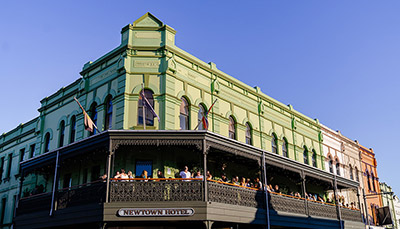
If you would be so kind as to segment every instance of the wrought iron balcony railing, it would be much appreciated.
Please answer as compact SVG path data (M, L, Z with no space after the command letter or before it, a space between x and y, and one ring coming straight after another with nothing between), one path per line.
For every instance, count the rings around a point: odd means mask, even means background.
M337 206L333 204L316 201L306 200L306 199L282 194L274 193L269 193L269 207L271 211L281 212L285 212L321 217L326 218L337 219L338 217ZM345 207L339 206L342 220L348 220L353 221L362 222L362 217L361 213L359 209L353 209Z
M210 202L216 202L226 204L258 208L265 208L265 194L263 191L211 180L207 180L208 192L204 193L204 181L201 179L111 179L110 183L109 202L113 203L124 202L156 202L179 201L205 201L206 196ZM337 205L315 201L306 200L302 198L276 193L269 193L269 207L272 212L285 212L327 218L338 219ZM101 203L105 202L106 186L106 182L100 181L72 187L57 191L55 197L56 209L59 210L75 206L93 203ZM20 200L17 213L18 215L46 210L50 210L51 202L51 193L44 193L42 194L26 197ZM340 207L341 215L342 219L361 222L362 218L359 210L342 207Z

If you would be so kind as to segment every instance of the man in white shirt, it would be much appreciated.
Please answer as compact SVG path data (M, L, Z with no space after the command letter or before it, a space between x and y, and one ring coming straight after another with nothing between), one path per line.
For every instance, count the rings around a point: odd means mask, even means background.
M187 166L184 166L184 170L180 172L180 177L183 178L191 178L191 173L189 171ZM188 181L187 179L186 181Z

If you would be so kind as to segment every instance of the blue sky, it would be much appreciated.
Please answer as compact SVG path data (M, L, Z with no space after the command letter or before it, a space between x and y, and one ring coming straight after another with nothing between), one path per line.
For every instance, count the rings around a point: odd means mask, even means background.
M40 100L79 78L79 72L87 61L96 59L119 45L121 28L137 19L145 13L150 12L177 31L176 42L178 46L206 62L214 61L219 69L252 86L258 85L263 92L286 104L292 104L295 109L312 118L317 118L331 129L338 130L351 139L357 139L363 145L374 149L378 163L378 174L381 181L385 181L400 194L399 168L400 154L397 149L400 125L399 89L400 53L400 1L337 0L333 1L307 0L275 0L247 2L241 1L197 1L190 4L185 1L84 1L74 2L38 1L7 1L2 3L0 10L0 102L1 109L0 133L7 132L22 122L26 122L37 116Z

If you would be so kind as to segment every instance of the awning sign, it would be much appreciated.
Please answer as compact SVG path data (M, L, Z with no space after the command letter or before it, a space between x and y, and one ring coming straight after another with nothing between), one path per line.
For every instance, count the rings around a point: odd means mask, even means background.
M194 209L190 208L123 208L119 210L118 211L118 216L127 217L166 217L185 216L191 216L195 213Z

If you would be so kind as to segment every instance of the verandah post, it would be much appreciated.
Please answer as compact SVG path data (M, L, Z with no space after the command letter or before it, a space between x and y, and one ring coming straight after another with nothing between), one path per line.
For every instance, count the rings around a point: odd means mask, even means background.
M301 174L300 174L302 181L302 190L304 198L305 206L305 211L306 215L309 215L308 203L307 199L306 184L306 180L304 170L301 170Z
M203 155L203 163L204 173L203 177L204 185L204 201L207 202L208 202L208 191L207 174L207 151L206 140L204 136L203 143L202 151Z
M343 229L343 227L341 215L341 211L339 203L339 199L337 197L337 184L336 175L334 175L334 187L333 185L334 191L334 197L337 210L337 216L339 221L340 227L342 229Z
M263 177L263 187L265 195L266 214L267 224L267 229L270 229L269 209L269 195L267 189L268 184L267 182L266 165L265 157L265 153L263 150L262 155L262 166L261 166Z
M55 203L56 193L58 189L59 169L59 151L57 151L56 161L55 165L55 169L53 181L52 196L51 202L50 211L49 215L52 216L54 215L55 207Z
M106 171L107 175L106 180L106 195L105 202L107 203L111 201L109 201L110 185L110 177L111 173L110 170L111 166L111 162L112 152L110 151L109 150L107 158Z

